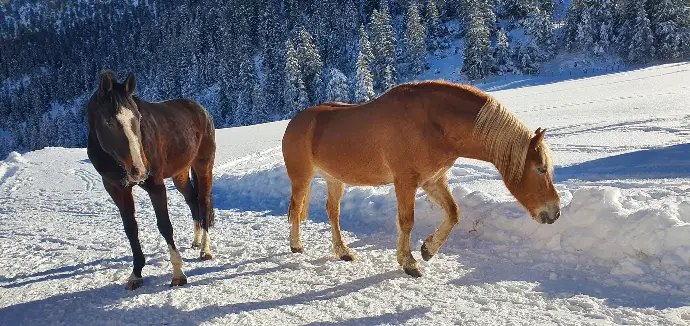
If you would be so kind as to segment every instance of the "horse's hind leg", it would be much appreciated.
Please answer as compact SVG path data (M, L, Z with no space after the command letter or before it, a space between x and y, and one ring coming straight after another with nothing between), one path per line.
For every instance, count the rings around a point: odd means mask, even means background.
M208 158L198 159L192 164L192 172L195 176L192 181L196 183L198 194L199 220L201 223L201 245L200 260L209 260L214 258L214 255L211 251L210 247L211 243L209 229L213 225L214 219L213 203L211 193L212 192L213 178L212 172L213 166L213 157Z
M290 238L290 248L293 253L303 253L303 247L301 237L300 223L305 220L306 220L308 212L308 203L311 184L311 178L304 180L292 180L292 193L289 208L288 217L291 225Z
M187 279L182 270L182 266L183 262L180 254L174 242L173 229L169 216L167 201L167 192L163 180L148 179L143 187L149 194L157 219L157 224L159 231L164 238L168 246L171 261L173 268L173 277L170 286L181 286L187 284Z
M192 219L194 222L194 239L191 246L194 249L201 249L201 238L202 234L201 229L201 222L199 218L199 203L197 191L195 187L191 182L189 175L189 168L185 168L184 172L172 177L173 181L177 189L183 196L191 211Z
M458 222L460 213L459 208L450 191L448 186L447 179L444 174L444 176L435 181L425 184L422 187L431 199L441 207L445 213L445 218L442 222L437 230L425 240L421 248L421 253L424 260L428 261L437 253L439 249L446 241L453 228Z
M307 219L308 209L308 204L312 179L314 175L314 166L310 149L305 138L305 133L293 134L287 131L283 139L283 155L287 173L291 183L291 196L288 211L288 218L291 225L289 241L290 243L290 248L293 253L299 253L303 252L303 248L301 238L300 223Z
M323 177L326 179L328 190L328 197L326 206L327 212L331 226L332 236L332 245L336 256L345 261L353 261L356 257L355 252L344 244L341 233L339 221L340 213L340 204L344 191L344 183L336 179L329 177Z
M124 230L129 241L133 256L133 270L128 280L126 290L134 290L143 285L143 278L141 272L145 264L145 258L142 251L138 235L138 226L135 217L135 207L131 188L123 188L119 186L113 186L104 180L104 184L105 188L115 203L119 210L123 222Z
M416 277L422 276L419 264L414 258L411 253L410 245L411 239L411 234L414 224L414 214L415 196L417 188L416 183L412 180L395 180L395 189L398 206L398 230L399 232L397 244L397 260L402 267L406 274Z

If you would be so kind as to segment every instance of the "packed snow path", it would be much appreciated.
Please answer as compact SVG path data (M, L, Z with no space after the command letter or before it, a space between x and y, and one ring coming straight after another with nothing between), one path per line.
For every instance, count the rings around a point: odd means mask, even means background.
M415 279L405 275L395 262L395 202L392 187L348 187L342 202L342 222L345 240L359 254L356 262L339 262L331 253L330 232L324 208L325 187L321 179L315 178L309 220L302 229L306 254L290 254L286 213L289 189L279 145L286 121L218 131L218 153L214 194L219 215L211 238L216 260L200 262L192 249L192 220L183 199L170 182L169 203L177 243L182 252L189 284L180 288L168 288L172 271L165 242L158 232L149 199L141 189L135 189L140 236L147 262L144 286L133 293L123 290L131 269L131 253L117 211L82 149L51 148L22 155L13 154L0 164L0 325L149 325L246 324L375 325L382 324L545 325L608 325L613 324L690 325L690 125L689 64L672 64L625 73L492 93L531 128L545 127L556 165L556 183L562 198L563 216L554 225L537 225L508 194L491 165L461 158L448 175L463 218L440 253L428 262L422 262L424 277ZM438 225L443 213L420 191L417 202L413 254L419 259L419 243Z

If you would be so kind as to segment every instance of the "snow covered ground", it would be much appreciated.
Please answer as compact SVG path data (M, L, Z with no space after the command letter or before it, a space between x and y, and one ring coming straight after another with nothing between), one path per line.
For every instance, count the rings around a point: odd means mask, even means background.
M425 276L417 279L405 276L395 260L395 197L391 187L348 187L342 203L342 225L346 242L359 253L356 262L341 262L331 255L329 226L325 212L325 183L319 178L314 179L309 220L302 229L306 254L290 254L286 213L290 190L279 146L286 121L219 131L214 193L218 216L212 237L216 260L201 262L196 260L197 251L189 249L193 235L191 218L183 199L170 183L169 202L177 242L182 252L189 284L180 288L168 288L171 268L164 240L158 233L151 203L142 189L135 190L141 242L147 259L145 286L132 293L123 289L131 268L131 254L118 214L82 149L49 148L20 155L15 153L0 163L0 325L104 325L291 324L327 325L430 324L496 325L609 325L613 324L690 325L690 89L690 63L680 63L532 87L486 84L486 89L505 89L492 93L531 128L545 127L556 166L556 185L562 197L563 215L554 225L537 225L508 193L491 164L460 158L448 175L463 218L440 253L422 266ZM413 254L419 259L421 241L439 224L443 213L419 191L417 203Z

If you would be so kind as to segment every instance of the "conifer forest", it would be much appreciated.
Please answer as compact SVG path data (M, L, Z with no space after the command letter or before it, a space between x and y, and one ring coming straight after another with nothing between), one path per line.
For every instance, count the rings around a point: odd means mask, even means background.
M591 57L612 58L631 64L684 60L690 56L690 0L463 0L138 0L124 1L102 0L9 0L0 3L0 159L11 151L36 150L47 146L85 147L87 130L84 114L86 103L98 85L98 74L105 69L115 71L121 81L131 72L137 76L137 94L144 100L155 101L181 97L196 99L212 114L216 128L255 124L288 118L306 107L326 101L361 102L369 101L398 83L415 80L429 68L430 60L453 51L461 55L455 64L469 81L503 74L538 74L543 64L558 55L583 54Z

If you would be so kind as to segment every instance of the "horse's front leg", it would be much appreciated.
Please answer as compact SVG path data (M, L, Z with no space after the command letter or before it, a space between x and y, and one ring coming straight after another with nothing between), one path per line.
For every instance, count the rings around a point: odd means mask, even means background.
M135 217L135 208L132 193L132 187L125 188L118 185L112 185L104 179L103 182L105 188L115 203L119 210L123 222L124 230L129 241L133 256L133 270L128 280L126 290L134 290L143 285L143 278L141 273L145 263L145 258L143 254L138 236L138 226Z
M399 234L397 244L397 260L402 267L406 274L416 277L422 276L419 264L414 258L411 253L411 234L414 224L414 215L415 195L417 187L414 182L406 181L400 181L396 180L395 185L395 189L398 205L398 228Z
M179 286L184 285L188 282L186 276L182 270L182 266L183 262L180 253L176 247L173 237L173 228L169 216L167 202L167 194L165 186L162 180L151 180L146 182L145 189L149 194L156 216L158 229L166 241L169 250L171 262L173 267L173 277L170 286Z
M455 225L458 223L460 214L459 208L452 195L449 188L446 176L445 175L437 180L428 183L422 186L429 197L445 211L445 218L442 222L437 230L424 241L421 250L422 258L426 261L430 260L438 251L441 246L446 242Z

